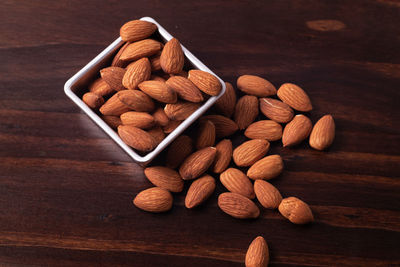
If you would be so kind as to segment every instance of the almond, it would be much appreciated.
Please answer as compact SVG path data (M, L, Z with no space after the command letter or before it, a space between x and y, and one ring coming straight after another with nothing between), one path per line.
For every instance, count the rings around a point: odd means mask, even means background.
M89 91L96 94L100 96L106 96L116 91L113 90L104 79L100 78L97 78L89 87Z
M174 170L166 167L160 166L153 166L155 167L151 167L145 168L144 173L151 183L158 187L163 188L171 192L180 192L183 190L184 182L178 173Z
M327 148L332 144L335 137L335 124L332 116L330 115L325 115L317 121L317 122L314 126L310 135L309 143L312 148L319 150L323 150Z
M128 145L137 150L146 152L152 150L156 147L157 143L156 141L150 134L143 130L139 128L131 126L121 125L118 128L118 133L122 140Z
M230 192L226 192L219 195L218 200L218 205L222 211L235 218L241 219L245 219L256 218L259 216L260 212L259 208L249 199L239 194Z
M304 224L309 223L314 221L314 218L312 212L310 208L306 203L299 199L295 197L290 197L283 199L278 208L280 213L286 218L290 221L295 224Z
M234 117L234 119L238 126L240 130L247 128L256 118L259 114L258 101L257 97L248 95L245 95L239 99L236 105Z
M224 94L215 103L215 107L218 112L223 115L227 117L231 117L233 114L235 110L236 102L236 93L231 83L225 82L226 88L226 90Z
M100 70L100 74L101 76L104 80L113 90L118 91L124 90L125 88L122 83L123 78L125 74L125 69L118 67L108 67Z
M250 140L245 142L236 148L233 152L233 159L236 165L241 167L250 166L260 159L265 156L269 149L270 145L270 144L267 140L261 139L253 139L255 140Z
M115 96L117 96L119 100L131 109L135 111L148 112L150 112L154 110L154 103L151 98L144 93L138 90L124 90L115 94Z
M201 204L205 201L211 196L214 191L216 186L215 179L209 175L205 175L195 180L190 186L187 193L185 200L185 204L186 208L190 209L195 207Z
M260 101L260 109L263 114L267 117L276 122L281 123L287 123L293 118L294 114L293 110L286 104L278 100L270 98L262 98L258 101Z
M137 195L133 201L133 204L137 207L145 211L157 213L161 212L165 212L171 209L173 202L173 198L170 192L164 189L157 187L153 187L142 191Z
M131 108L122 102L119 98L118 93L127 91L126 89L115 94L102 105L99 110L103 115L109 115L120 116L121 114L131 110Z
M235 168L230 168L220 174L220 180L221 182L230 192L237 193L246 197L252 200L255 196L253 186L248 177L241 171Z
M120 35L122 40L125 41L132 42L140 40L147 38L151 35L157 30L157 26L153 23L141 20L133 20L124 24L120 29Z
M248 249L246 255L245 262L245 266L248 267L267 267L269 262L269 251L268 246L265 240L262 236L259 236L253 240Z
M256 180L254 183L254 190L257 198L261 205L265 208L274 209L278 208L278 207L282 200L282 197L278 189L271 184L266 181L262 180Z
M180 76L186 78L188 78L188 72L184 70L183 70L178 73L174 74L170 74L169 73L170 77L176 76Z
M232 143L229 139L225 139L221 141L216 145L216 154L212 169L214 173L220 173L224 171L229 165L231 161L232 155Z
M276 122L271 120L262 120L255 122L248 126L244 133L245 136L251 139L264 139L270 141L275 141L281 139L282 135L282 126Z
M186 158L192 153L193 149L193 144L192 140L189 136L185 135L181 135L174 140L168 148L166 158L166 165L171 168L177 168L184 160Z
M168 125L169 121L169 119L167 115L165 114L164 109L160 107L161 108L156 109L156 110L153 114L154 119L157 124L161 126L165 126Z
M165 82L167 81L163 78L159 76L155 75L151 75L150 80L161 81L161 82Z
M282 158L278 155L272 155L263 158L259 160L250 167L247 172L247 176L253 180L262 179L268 180L277 176L282 172L283 168L283 163Z
M179 42L176 38L173 38L167 42L164 47L161 54L160 59L160 65L164 72L174 74L181 72L184 65L185 60L183 51L181 46Z
M200 107L200 103L195 103L178 101L178 102L171 104L166 104L164 110L165 114L167 115L169 119L174 120L184 120L190 116L193 113Z
M292 121L287 124L284 129L282 139L283 147L292 146L296 145L300 143L307 138L310 134L312 129L312 125L311 120L307 117L303 115L296 115L292 120Z
M158 126L157 126L147 131L155 140L157 145L161 143L165 137L165 134L162 128Z
M102 115L101 117L106 123L109 126L113 129L115 130L119 127L118 126L122 124L120 117L116 116L108 115Z
M127 66L128 62L121 60L120 58L123 52L130 43L128 42L126 42L119 50L115 56L114 57L112 61L111 66L115 67L119 67L124 68Z
M230 119L226 117L219 115L209 115L201 117L201 120L209 120L215 125L216 131L216 136L217 138L221 138L232 135L233 134L238 130L238 127L236 123Z
M98 108L104 104L104 100L103 97L91 92L87 92L89 93L85 93L82 98L83 102L88 106L93 109L97 109Z
M160 42L150 39L146 39L139 41L132 43L131 43L125 48L120 57L120 60L125 61L132 61L145 57L149 57L156 54L162 49L162 45Z
M154 99L160 102L165 103L174 103L177 101L177 97L176 93L163 82L159 81L149 80L150 81L145 81L141 83L138 85L141 90Z
M210 166L213 162L216 154L216 150L215 147L207 147L202 149L195 152L187 157L181 165L179 171L181 177L185 180L189 180L194 179L198 177L204 173Z
M294 84L289 83L285 83L279 88L277 94L280 99L294 109L300 111L307 112L312 110L312 105L310 100L308 96L303 89L298 86Z
M200 122L200 124L197 133L198 131L196 142L196 147L198 150L207 147L214 146L215 142L215 128L214 124L210 121L202 121L204 122Z
M137 88L140 83L149 79L151 75L151 68L149 60L146 58L142 58L132 63L127 66L125 74L122 81L123 86L127 88L132 90Z
M204 99L202 95L200 90L189 80L186 78L179 76L174 76L169 78L166 82L167 86L168 86L175 91L180 98L190 102L202 102Z
M175 120L170 120L168 124L165 126L163 128L164 133L168 134L174 131L182 122L183 121Z
M150 58L151 69L154 73L154 71L158 71L161 70L160 59L160 57L161 53L159 53L155 55Z
M128 125L136 127L143 129L147 129L152 127L154 124L154 117L146 112L142 112L130 111L129 112L123 113L120 117L123 125Z
M200 70L190 70L188 75L188 79L194 83L200 90L209 95L214 96L218 95L222 89L222 86L218 78L212 74L211 73Z
M237 83L237 87L243 92L247 94L256 96L260 97L264 97L274 95L276 94L276 88L268 81L267 80L257 76L253 75L243 75L238 78Z

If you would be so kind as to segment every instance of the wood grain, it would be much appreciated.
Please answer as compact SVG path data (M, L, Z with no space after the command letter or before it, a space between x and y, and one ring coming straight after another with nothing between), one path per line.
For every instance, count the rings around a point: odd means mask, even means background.
M270 246L272 266L390 266L400 265L400 125L399 99L400 69L400 8L396 1L318 1L314 0L237 2L225 1L94 1L17 1L5 0L0 3L0 237L0 266L243 266L247 246L256 235L263 235ZM225 188L218 182L216 193L201 207L189 211L184 206L184 194L175 195L174 206L170 213L155 215L138 210L132 204L133 196L151 185L144 176L142 168L136 164L63 94L63 84L117 37L120 26L126 21L144 16L154 17L184 45L223 79L234 84L241 74L254 74L267 78L276 86L286 82L298 83L310 96L314 109L309 115L314 124L323 114L332 114L337 125L336 139L328 152L313 151L306 143L294 148L282 148L279 142L272 142L270 154L280 153L285 163L285 171L271 182L286 196L296 196L309 203L317 219L313 225L293 226L274 211L263 210L258 220L240 221L227 216L217 207L216 199ZM235 147L245 139L237 134L232 141ZM156 160L162 163L163 155Z

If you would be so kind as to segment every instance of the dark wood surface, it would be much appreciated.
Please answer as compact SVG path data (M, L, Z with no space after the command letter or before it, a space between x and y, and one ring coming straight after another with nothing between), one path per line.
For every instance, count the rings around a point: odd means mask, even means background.
M0 266L243 266L245 252L252 239L262 234L270 245L272 266L383 266L400 264L400 115L400 2L393 0L316 1L117 1L16 1L2 0L0 6ZM184 194L176 195L172 211L159 215L142 212L133 206L132 199L141 190L151 186L143 175L142 168L135 163L64 95L63 86L66 81L117 37L119 28L124 22L144 16L152 16L223 79L234 83L240 74L254 74L266 77L277 86L285 82L296 82L308 92L315 108L310 115L314 123L323 114L331 113L335 118L337 129L335 142L328 152L313 151L306 143L294 149L282 149L279 142L272 144L272 153L281 153L285 163L285 172L271 182L279 188L284 196L297 196L311 205L317 221L309 226L294 226L274 211L263 211L259 220L243 221L234 219L221 212L216 204L217 194L223 191L222 185L204 207L194 210L184 209Z

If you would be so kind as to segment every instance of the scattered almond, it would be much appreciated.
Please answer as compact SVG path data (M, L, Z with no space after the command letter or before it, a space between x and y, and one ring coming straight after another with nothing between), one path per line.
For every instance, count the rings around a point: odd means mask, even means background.
M127 88L132 90L137 88L140 83L149 79L151 75L151 67L148 58L142 58L128 65L122 81L123 86Z
M210 121L202 121L204 122L200 122L198 130L198 132L196 140L196 147L198 150L207 147L214 146L215 142L215 128L214 124Z
M286 84L281 85L277 93L278 97L284 102L294 109L300 111L307 112L312 110L312 105L310 100L308 96L303 89L298 86L294 84L288 83L284 83Z
M307 117L303 115L299 114L294 117L293 120L286 125L283 132L282 139L283 147L288 147L296 145L300 143L307 138L310 134L312 129L312 125L311 120Z
M165 212L171 209L173 202L173 198L170 192L162 188L157 187L153 187L142 191L137 195L133 201L133 204L137 207L145 211L157 213L161 212Z
M100 70L100 74L102 78L113 90L118 91L124 90L125 88L122 83L123 78L125 74L126 70L122 68L118 67L108 67Z
M236 102L236 93L231 83L225 82L226 88L226 90L224 94L215 103L215 107L218 112L219 113L225 116L230 118L233 114L235 110Z
M129 44L122 53L120 57L120 60L125 61L132 61L145 57L149 57L156 54L160 51L162 47L161 43L152 39L145 39L140 41L134 42Z
M282 138L282 126L276 122L271 120L262 120L255 122L248 126L244 133L245 136L251 139L264 139L270 141L274 141L278 140Z
M216 154L212 169L214 173L220 173L224 171L229 165L231 161L232 155L232 143L229 139L225 139L221 141L216 145Z
M166 82L167 86L168 86L174 90L181 99L191 102L202 102L204 99L202 95L200 90L188 79L184 77L178 76L171 76Z
M147 132L139 128L131 126L124 125L120 125L119 127L118 125L118 133L122 140L128 145L135 149L146 152L152 150L156 147L157 143L155 139Z
M195 180L190 186L187 193L185 200L185 207L189 209L193 208L201 204L205 201L211 196L214 191L216 186L215 181L215 179L209 175L205 175Z
M258 101L260 101L260 109L263 114L270 119L279 123L287 123L293 118L294 114L293 110L286 104L278 100L270 98L262 98Z
M130 43L128 42L126 42L119 50L115 56L114 57L112 61L111 66L115 67L119 67L124 68L128 65L129 62L124 61L120 59L121 55L126 48Z
M314 218L312 212L310 208L306 203L299 199L295 197L290 197L283 199L278 208L280 213L286 218L290 221L295 224L304 224L309 223L314 221Z
M247 174L248 177L254 180L260 179L264 179L267 180L273 178L277 176L282 172L283 168L283 163L282 158L278 155L271 155L261 159L256 162L248 169Z
M218 78L212 74L211 73L200 70L190 70L188 75L188 79L194 83L200 90L209 95L214 96L218 95L222 89L222 86Z
M154 117L151 115L145 112L130 111L125 113L124 113L120 116L122 124L124 125L128 125L136 127L143 129L147 129L152 127L154 124Z
M268 266L269 260L269 251L268 246L265 240L262 236L259 236L253 240L248 249L246 254L245 261L245 266L248 267L264 267Z
M121 114L131 110L131 108L125 104L119 99L118 93L115 94L102 105L99 110L103 115L109 115L120 116ZM121 92L128 91L126 90L122 91L119 92Z
M259 208L249 199L239 194L230 192L226 192L219 195L218 200L218 205L222 211L226 213L235 218L241 219L245 219L256 218L259 216L260 212Z
M187 157L181 165L179 171L181 177L185 180L189 180L194 179L198 177L204 173L210 167L214 160L216 153L216 147L207 147L202 149L195 152Z
M236 123L230 119L226 117L219 115L209 115L201 117L201 120L209 120L215 125L216 131L216 136L217 138L221 138L232 135L233 134L238 130L238 127Z
M262 180L256 180L254 183L254 190L257 198L261 205L265 208L274 209L278 208L278 207L282 200L282 197L278 189L271 184L266 181Z
M176 103L177 99L177 96L175 92L167 86L164 82L158 81L154 81L148 80L150 81L145 81L140 83L138 86L141 90L152 98L160 102L165 103Z
M192 153L193 149L193 144L192 140L189 136L185 135L180 136L174 140L168 148L166 158L166 165L171 168L177 168L184 160L186 158Z
M111 87L104 79L100 78L97 78L89 87L89 91L96 94L100 96L106 96L114 92L116 92Z
M200 107L200 103L194 103L183 101L178 101L178 102L171 104L166 104L164 110L165 114L172 120L184 120L190 116L193 113Z
M241 145L234 149L233 154L233 159L236 165L240 167L250 166L260 159L265 156L269 149L270 145L270 144L267 140L261 139L253 139L255 140L250 140L243 143Z
M160 166L153 166L155 167L151 167L145 168L144 173L151 183L158 187L163 188L171 192L180 192L183 190L184 182L178 173L174 170L166 167Z
M245 95L239 99L236 105L234 117L234 119L240 130L247 128L256 118L259 114L258 101L257 97L248 95Z
M87 92L89 93L85 93L82 98L83 102L88 106L93 109L97 109L104 104L104 100L103 97L91 92Z
M230 168L221 173L220 178L221 183L231 192L240 194L252 200L255 196L253 186L248 177L241 171L235 168Z
M332 144L335 137L335 124L332 116L330 115L325 115L317 121L312 130L309 141L311 147L318 150L323 150L327 148Z
M242 91L247 94L256 96L260 97L264 97L274 95L276 94L276 88L268 81L267 80L257 76L253 75L243 75L238 78L237 83L237 87Z
M160 64L163 71L167 73L176 74L181 72L184 65L185 58L184 57L184 52L183 54L182 48L179 42L176 38L173 38L167 42L164 47L161 54L160 59Z
M151 98L144 93L138 90L124 90L117 93L112 97L117 96L120 101L131 109L135 111L148 112L150 112L154 110L154 103Z
M151 35L157 30L157 26L153 23L141 20L133 20L126 23L121 27L120 32L121 39L125 41L132 42L140 40L147 38Z

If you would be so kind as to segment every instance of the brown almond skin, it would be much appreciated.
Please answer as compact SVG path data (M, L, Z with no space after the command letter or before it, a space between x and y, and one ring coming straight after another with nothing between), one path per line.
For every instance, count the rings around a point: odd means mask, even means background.
M96 94L100 96L105 96L110 95L110 94L115 92L115 90L111 88L107 82L103 79L101 78L97 78L89 87L89 91Z
M290 221L295 224L304 224L309 223L314 221L314 218L312 212L310 208L306 203L299 199L295 197L290 197L283 199L278 208L281 215L288 219Z
M161 108L156 109L156 110L153 114L154 119L157 125L164 126L168 125L169 121L169 119L167 115L165 114L164 109L160 107Z
M317 121L317 122L314 126L310 135L309 142L310 146L315 149L318 150L322 150L326 149L333 143L335 136L335 124L332 116L330 115L325 115Z
M170 168L162 166L155 166L151 167L145 168L144 173L148 180L156 186L162 188L163 188L171 192L176 192L174 193L180 192L183 190L184 182L178 173L174 170Z
M229 136L235 133L238 129L238 127L236 123L230 119L224 116L218 115L209 115L201 117L200 121L208 120L212 122L215 126L216 130L216 137L219 138L223 138L227 136Z
M179 171L181 177L185 180L191 180L196 178L203 174L210 167L214 160L216 153L216 147L207 147L202 149L195 152L187 157L181 165Z
M286 104L278 100L270 98L262 98L259 100L260 104L260 109L263 114L270 119L276 122L281 123L285 123L290 122L294 115L294 111Z
M189 136L185 135L181 135L174 140L168 148L166 158L166 165L171 168L177 168L193 151L193 142L191 138Z
M215 132L215 128L214 124L210 121L202 121L204 122L200 122L200 124L197 132L198 132L196 140L196 149L202 149L202 148L214 146L215 142L216 135Z
M255 140L250 140L243 143L239 146L233 151L233 159L236 165L241 167L245 167L250 166L260 159L265 156L269 149L270 145L270 144L267 140L261 139L253 139Z
M282 172L283 168L283 163L282 158L278 155L271 155L261 159L256 162L249 168L247 172L247 176L251 179L255 180L260 179L264 179L266 180L271 179L277 176Z
M142 58L128 65L122 81L123 86L127 88L132 90L137 89L140 83L149 79L151 75L151 68L150 61L146 58Z
M247 94L252 95L259 97L264 97L274 95L276 94L276 88L268 81L258 76L252 75L243 75L239 77L237 81L237 85L238 89Z
M163 128L164 133L168 134L174 131L182 122L183 121L177 120L170 120L168 124L165 126Z
M184 120L187 118L198 109L201 105L198 103L194 103L183 101L178 101L178 102L170 104L166 104L164 108L164 111L168 118L172 120Z
M130 63L125 61L124 61L120 59L121 55L126 48L130 43L128 42L126 42L119 50L115 56L114 57L112 61L111 66L116 67L124 68Z
M200 90L188 79L184 77L178 76L171 76L166 82L167 86L168 86L177 93L178 97L184 100L195 103L202 102L204 99Z
M108 115L102 115L101 117L107 124L109 126L113 129L115 130L119 127L118 126L122 124L120 117L116 116Z
M123 85L122 82L124 76L126 71L125 69L118 67L108 67L100 70L100 74L102 78L112 89L116 91L120 91L126 89Z
M133 61L144 57L148 57L152 56L156 54L162 49L162 45L160 42L150 39L145 39L143 40L131 43L125 48L120 57L120 60L125 61Z
M156 140L157 145L161 143L165 137L165 134L162 128L158 126L156 126L146 131Z
M153 23L141 20L133 20L124 24L120 29L120 34L121 38L123 41L132 42L144 39L148 37L154 33L157 29L157 26Z
M104 100L103 97L91 92L87 92L89 93L85 93L82 98L83 102L88 106L93 109L97 109L104 104Z
M247 128L256 118L259 114L258 101L257 97L248 95L245 95L239 99L236 105L234 117L234 119L240 130Z
M177 97L176 93L163 82L159 81L149 80L150 81L145 81L139 84L138 86L140 90L141 90L152 98L160 102L165 103L176 103L177 101Z
M252 199L255 197L255 193L253 187L253 186L248 177L241 171L235 168L230 168L221 173L220 178L221 183L231 192L240 194L250 199Z
M152 150L157 146L157 142L156 141L150 134L143 130L139 128L131 126L121 125L118 128L118 133L120 137L126 144L135 149L140 151L147 152Z
M218 205L222 211L235 218L240 219L247 219L256 218L259 216L260 212L259 208L249 199L239 194L230 192L226 192L219 195L218 200Z
M112 97L117 96L119 100L131 109L135 111L145 112L149 112L153 111L155 106L153 100L148 96L144 93L138 90L124 90L119 92L118 92Z
M232 85L228 82L225 82L226 87L226 91L225 92L221 97L221 98L217 100L214 106L218 113L223 115L229 118L232 117L233 114L235 110L236 104L237 99L235 90Z
M168 190L161 188L157 187L153 187L142 191L134 198L133 203L136 207L145 211L156 213L165 212L171 209L173 202L173 198L171 194Z
M274 141L278 140L282 138L282 126L276 122L271 120L262 120L255 122L248 126L244 133L244 135L250 139L264 139L270 141Z
M188 75L188 79L194 83L201 91L209 95L214 96L218 95L222 89L222 86L218 78L210 73L200 70L190 70Z
M151 67L151 71L154 72L161 70L160 59L161 53L159 53L155 55L150 58L149 57Z
M131 110L131 108L120 100L118 93L123 92L128 90L124 90L115 94L110 98L100 107L99 111L104 115L111 116L119 116L124 113L130 110Z
M284 83L286 84L281 85L277 93L278 97L285 103L287 104L294 109L300 111L304 112L308 112L312 110L312 105L310 100L308 96L303 89L298 86L294 84L288 83Z
M143 129L147 129L152 127L154 124L154 117L151 115L145 112L130 111L125 113L121 114L120 118L123 125L129 125Z
M203 203L211 196L214 191L216 186L215 179L209 175L203 175L203 176L195 180L190 186L188 190L187 194L185 198L185 207L189 209L196 207Z
M173 38L167 42L164 47L161 54L160 59L160 63L161 67L165 73L174 74L180 73L181 72L184 65L185 60L183 51L179 41L175 38Z
M283 147L287 147L294 146L301 143L304 140L310 135L312 128L312 124L311 120L307 117L303 115L299 114L294 117L291 122L288 123L285 127L283 132L282 139Z
M216 154L213 165L212 169L214 173L221 173L226 170L229 165L231 161L233 149L231 140L227 139L225 139L221 141L216 145Z
M164 82L166 82L166 78L165 80L164 78L157 75L151 75L150 80L154 80Z
M268 246L265 240L262 236L259 236L253 240L248 249L246 254L245 261L245 266L248 267L267 267L269 262L269 251Z
M262 180L256 180L254 183L254 191L257 198L261 205L265 208L272 209L277 209L282 200L282 197L278 189L271 184L266 181Z

